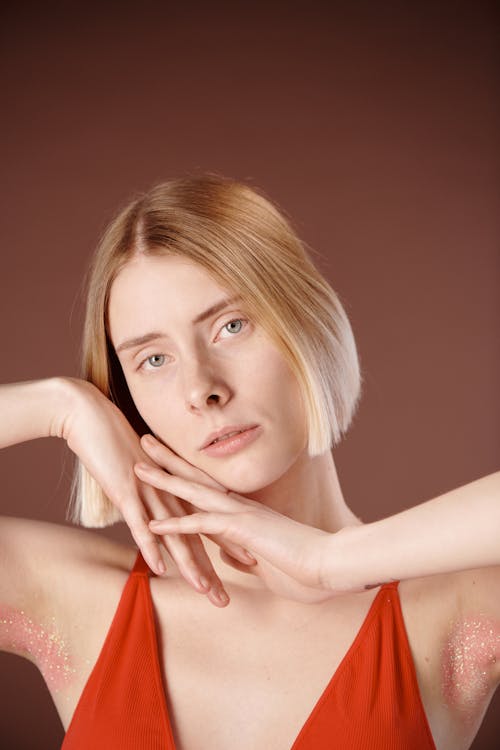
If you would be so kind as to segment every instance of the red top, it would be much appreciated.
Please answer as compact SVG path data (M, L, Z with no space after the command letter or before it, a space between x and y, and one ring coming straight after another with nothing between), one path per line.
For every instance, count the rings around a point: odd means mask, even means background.
M290 750L353 750L436 750L421 700L413 661L403 620L396 581L381 585L353 642L313 709ZM101 651L80 698L62 746L65 750L176 750L163 686L147 566L139 552L135 564L129 576Z

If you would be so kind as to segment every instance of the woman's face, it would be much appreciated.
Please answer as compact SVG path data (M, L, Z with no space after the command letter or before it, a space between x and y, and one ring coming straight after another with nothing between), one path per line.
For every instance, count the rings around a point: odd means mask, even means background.
M137 409L153 433L176 453L233 491L250 493L270 484L284 474L307 447L303 404L298 382L281 354L261 327L252 322L237 299L196 321L206 311L232 296L226 289L218 285L201 266L178 256L139 256L130 261L120 272L112 284L109 303L109 333ZM238 449L221 455L213 455L202 449L211 432L233 425L259 426L248 433ZM129 339L150 338L122 348Z

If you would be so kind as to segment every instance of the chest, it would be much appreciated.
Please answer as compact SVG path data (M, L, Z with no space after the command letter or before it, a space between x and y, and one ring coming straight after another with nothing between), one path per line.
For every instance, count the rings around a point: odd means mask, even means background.
M201 747L205 750L226 749L253 750L257 747L275 750L298 750L304 729L345 678L344 671L349 668L358 650L362 652L365 637L376 614L376 591L335 600L317 607L290 604L276 612L249 600L232 596L231 606L223 610L207 609L202 599L199 612L191 606L185 617L181 609L173 613L159 603L156 608L157 628L161 638L160 657L168 711L177 750Z
M153 647L162 677L165 701L176 750L189 750L200 747L211 750L268 748L274 750L300 750L300 734L329 691L336 692L339 677L363 642L375 610L373 604L379 590L334 599L319 606L293 604L275 606L230 592L233 600L228 608L216 609L203 597L190 593L182 582L177 590L173 582L151 581L157 643ZM443 645L447 640L447 626L453 613L454 597L442 593L452 589L441 586L436 597L430 596L428 584L423 595L419 594L416 582L400 582L399 593L411 658L424 710L438 750L464 750L470 745L455 718L444 703L441 688ZM100 611L98 601L113 602L117 595L96 598L95 610L88 606L79 610L80 636L75 644L82 666L73 685L71 695L59 696L56 702L66 727L78 701L78 697L99 654L113 612L106 609L101 628L96 628ZM80 638L82 630L97 634L94 640ZM85 627L85 617L90 611L93 616ZM358 671L359 679L363 679L363 668ZM169 585L168 592L159 589Z

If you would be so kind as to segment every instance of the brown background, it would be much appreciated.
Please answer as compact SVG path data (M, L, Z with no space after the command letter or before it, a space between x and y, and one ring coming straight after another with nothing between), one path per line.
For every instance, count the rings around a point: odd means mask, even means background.
M2 209L1 381L9 382L77 372L82 313L81 284L88 260L101 230L114 212L132 193L164 178L209 170L260 185L293 219L300 234L321 256L318 263L344 301L357 339L365 380L364 397L348 439L334 453L347 502L368 523L499 469L500 424L499 269L498 27L491 3L347 3L328 8L311 3L261 8L147 3L67 10L67 4L19 6L2 14ZM59 440L37 440L4 450L0 456L3 513L63 522L73 456ZM63 734L41 678L29 663L7 654L1 657L0 742L4 748L58 748ZM500 696L496 696L473 747L477 749L498 747Z

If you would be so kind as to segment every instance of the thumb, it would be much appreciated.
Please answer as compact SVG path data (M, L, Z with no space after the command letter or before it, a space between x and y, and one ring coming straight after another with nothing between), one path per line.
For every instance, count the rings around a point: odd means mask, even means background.
M247 565L237 560L221 548L219 552L221 560L228 565L244 573L252 574L256 575L257 574L255 570L256 565Z

